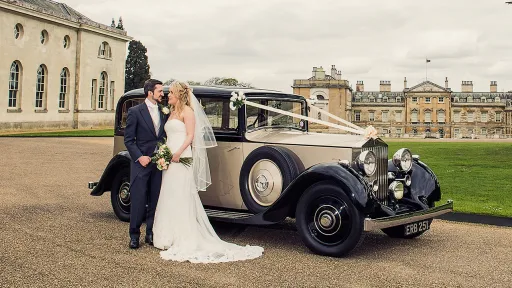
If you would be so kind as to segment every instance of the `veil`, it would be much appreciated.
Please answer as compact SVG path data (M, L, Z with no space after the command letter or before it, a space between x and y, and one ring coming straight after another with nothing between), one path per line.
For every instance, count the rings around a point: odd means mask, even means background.
M192 165L195 184L197 191L206 191L206 188L212 183L207 153L205 148L211 148L217 146L217 144L211 125L204 111L202 106L197 99L190 88L189 95L191 107L193 108L195 119L195 125L194 136L192 144L192 148L193 160Z

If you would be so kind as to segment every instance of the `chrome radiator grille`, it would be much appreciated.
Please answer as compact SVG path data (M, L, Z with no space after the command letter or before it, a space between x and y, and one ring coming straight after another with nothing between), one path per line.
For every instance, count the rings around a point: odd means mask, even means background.
M366 177L370 183L376 179L377 179L379 188L377 192L375 193L378 200L383 204L387 204L388 200L388 182L387 178L388 166L388 146L374 146L372 147L363 147L361 152L365 151L370 150L374 152L377 158L377 166L376 173L370 177Z

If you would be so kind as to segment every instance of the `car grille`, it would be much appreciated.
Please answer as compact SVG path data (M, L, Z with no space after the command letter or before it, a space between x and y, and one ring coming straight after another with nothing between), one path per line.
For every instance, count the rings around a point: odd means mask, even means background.
M388 200L388 181L387 177L388 167L388 146L372 146L370 147L363 147L362 151L370 150L374 152L377 158L377 166L376 173L370 177L365 177L371 184L376 178L378 182L378 191L375 193L378 200L383 204L387 204Z

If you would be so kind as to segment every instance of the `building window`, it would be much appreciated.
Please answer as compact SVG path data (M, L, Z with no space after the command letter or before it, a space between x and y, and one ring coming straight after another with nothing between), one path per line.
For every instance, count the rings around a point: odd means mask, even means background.
M373 97L369 97L369 102L376 102L375 98Z
M460 133L460 129L459 128L455 128L454 131L454 136L457 137L458 137Z
M114 110L114 106L115 104L114 100L115 96L115 81L111 81L109 86L110 90L109 96L110 98L110 104L111 110Z
M425 117L424 122L426 123L430 123L432 122L431 117L431 111L427 111L429 110L425 111Z
M438 123L445 123L446 119L445 121L445 111L443 110L439 110L438 113L437 117L438 119Z
M14 30L14 38L16 39L20 39L23 35L23 26L19 23L15 25Z
M99 48L98 56L101 58L110 59L112 58L112 54L110 45L106 42L102 42Z
M486 97L481 97L480 99L482 103L486 103L486 99L487 101Z
M411 122L416 123L418 122L418 112L415 108L413 111L412 109L411 116Z
M474 112L468 112L467 117L467 122L474 122Z
M472 96L468 96L466 99L466 102L470 103L468 102L473 102L473 97Z
M396 97L396 101L397 103L401 103L402 102L402 98L400 97Z
M444 103L444 97L439 97L438 99L438 103Z
M374 114L376 114L372 111L370 112L369 113L369 121L374 121L375 119L374 118Z
M418 101L418 97L412 97L412 101L413 103L417 103Z
M501 112L496 112L496 116L495 121L497 122L501 122Z
M402 129L400 128L396 128L396 137L400 137L402 133Z
M387 103L388 102L388 98L387 97L383 97L382 100L383 103Z
M58 105L59 109L66 109L67 107L67 100L69 80L69 73L68 73L66 68L63 68L60 74L60 88L59 99L59 103Z
M35 107L41 109L46 109L46 90L47 70L45 64L41 64L37 70L37 77L36 90Z
M400 111L396 111L395 114L395 121L398 122L402 122L402 112Z
M42 44L46 44L48 40L48 32L46 30L42 30L40 34L40 43Z
M495 97L495 102L497 103L501 102L501 101L500 97Z
M107 81L107 76L105 72L102 72L100 76L99 87L98 100L98 104L97 108L100 109L104 109L105 103L105 96Z
M481 133L479 134L486 135L487 133L487 129L485 128L481 128Z
M388 111L383 111L382 114L382 122L388 122Z
M359 122L360 120L361 122L361 118L360 111L355 111L355 121Z
M418 133L417 128L415 127L413 128L412 129L412 133L415 137Z
M63 39L63 47L66 49L70 47L70 38L67 34Z
M425 103L431 103L431 97L426 97L425 99Z
M16 61L11 64L10 70L9 77L8 89L9 87L8 96L8 108L17 108L19 107L19 103L20 83L21 68L20 64Z
M459 102L459 97L454 97L454 102Z
M91 86L91 109L96 109L96 102L97 84L97 79L92 79Z
M487 112L481 112L481 122L487 122L488 120L488 116Z
M454 112L453 116L454 122L460 122L460 112L458 111L454 111Z

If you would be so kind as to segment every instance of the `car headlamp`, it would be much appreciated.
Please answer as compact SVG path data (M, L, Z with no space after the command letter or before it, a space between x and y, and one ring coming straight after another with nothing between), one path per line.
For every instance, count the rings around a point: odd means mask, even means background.
M393 163L400 171L405 172L409 172L412 167L412 155L410 151L406 148L402 148L397 151L393 156Z
M358 166L360 170L364 171L365 176L371 176L375 173L376 169L376 156L374 152L369 150L363 152L358 156L357 161Z

